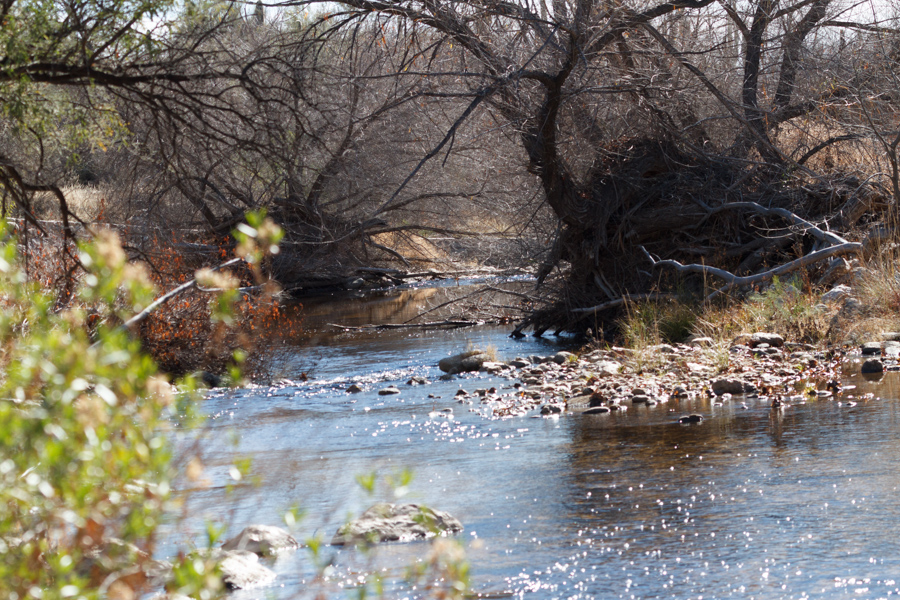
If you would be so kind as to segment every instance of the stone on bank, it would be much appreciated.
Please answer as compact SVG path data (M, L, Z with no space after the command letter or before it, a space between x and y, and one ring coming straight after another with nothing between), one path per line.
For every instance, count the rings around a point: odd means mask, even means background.
M439 368L444 372L448 374L456 374L464 372L479 371L484 363L488 360L487 354L480 350L472 350L463 353L442 359L438 363Z

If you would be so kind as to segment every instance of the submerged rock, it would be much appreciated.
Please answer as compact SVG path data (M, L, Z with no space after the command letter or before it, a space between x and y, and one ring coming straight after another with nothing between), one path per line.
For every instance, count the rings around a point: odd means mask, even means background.
M359 393L363 391L363 388L357 384L351 384L346 390L347 393Z
M682 416L678 422L683 424L692 423L700 423L703 419L702 415L696 414L689 414L691 415Z
M442 359L438 363L439 368L446 373L450 374L454 374L471 371L479 371L488 358L486 354L480 350L473 350Z
M876 374L883 373L885 369L883 364L881 360L875 359L870 359L863 362L860 373L865 374Z
M222 558L219 563L219 567L223 583L230 589L246 589L266 585L275 580L276 574L271 570L260 564L258 556L251 552L243 551L222 552Z
M332 539L332 545L390 542L406 542L427 539L435 536L461 532L463 528L462 524L450 514L415 504L400 504L378 503L369 508L363 515L341 527Z
M247 527L236 536L223 543L222 549L227 551L234 550L251 552L258 555L267 555L286 550L296 549L301 546L290 533L278 527L266 525L252 525Z

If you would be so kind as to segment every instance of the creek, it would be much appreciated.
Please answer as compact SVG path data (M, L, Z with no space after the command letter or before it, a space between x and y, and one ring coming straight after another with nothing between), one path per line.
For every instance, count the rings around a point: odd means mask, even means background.
M382 297L305 303L302 340L280 353L275 371L289 381L209 394L201 408L210 416L200 442L208 485L184 492L187 517L170 531L164 551L201 538L206 518L229 525L228 536L253 523L282 525L280 516L294 504L304 511L296 532L298 539L319 535L327 542L339 526L377 500L393 501L396 496L449 512L461 520L473 591L486 596L541 598L885 598L900 594L900 542L896 533L900 515L900 416L896 372L876 381L848 378L861 401L851 407L829 398L775 412L761 403L744 410L734 400L718 407L703 399L631 407L628 411L586 416L492 418L489 405L457 403L456 390L510 386L515 382L478 373L440 382L437 360L471 346L494 346L501 361L532 354L549 355L565 347L566 339L509 339L510 327L487 326L447 331L397 330L338 333L326 323L358 324L403 321L457 292L441 287L403 290ZM348 598L366 572L377 571L388 579L388 597L420 597L424 592L389 582L403 577L404 567L426 558L428 543L382 545L369 553L323 545L319 558L332 563L322 581L307 550L283 554L268 564L279 576L271 587L233 592L234 600L313 597ZM247 456L256 482L231 480L230 465ZM407 488L397 491L384 481L408 468L414 476ZM359 486L357 476L374 473L379 482L371 496ZM677 425L678 414L702 412L705 421L696 425ZM377 391L393 383L401 394L381 397ZM432 384L406 386L411 376L426 376ZM344 391L353 382L365 389L356 395ZM450 419L429 414L451 408Z

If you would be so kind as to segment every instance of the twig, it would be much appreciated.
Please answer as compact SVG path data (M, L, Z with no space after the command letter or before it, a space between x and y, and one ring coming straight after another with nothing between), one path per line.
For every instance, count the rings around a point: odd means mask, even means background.
M117 329L126 330L146 319L152 312L178 295L196 286L197 282L195 278L181 285L158 298L144 309L119 326ZM216 271L236 264L244 260L243 258L234 258L209 270ZM99 344L99 340L91 345L92 348Z
M749 209L764 215L778 215L805 229L803 230L810 233L816 238L829 243L838 245L847 244L848 241L833 233L825 231L787 209L779 208L767 208L755 202L747 201L741 201L739 202L729 202L711 210L711 214L728 210Z

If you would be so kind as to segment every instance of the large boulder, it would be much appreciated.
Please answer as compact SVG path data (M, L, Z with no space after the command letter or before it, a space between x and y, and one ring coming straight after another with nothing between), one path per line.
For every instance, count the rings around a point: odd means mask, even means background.
M378 503L371 507L358 518L341 527L332 539L332 545L358 544L388 542L406 542L427 539L435 536L462 532L463 526L457 519L445 512L432 509L415 504L400 504Z
M252 525L247 527L236 536L228 540L223 544L222 549L228 551L248 551L261 556L274 554L284 550L298 549L300 545L290 533L278 527L266 525Z
M454 374L471 371L479 371L484 363L488 360L487 354L480 350L471 350L460 354L445 358L440 360L438 365L441 370L449 374Z

